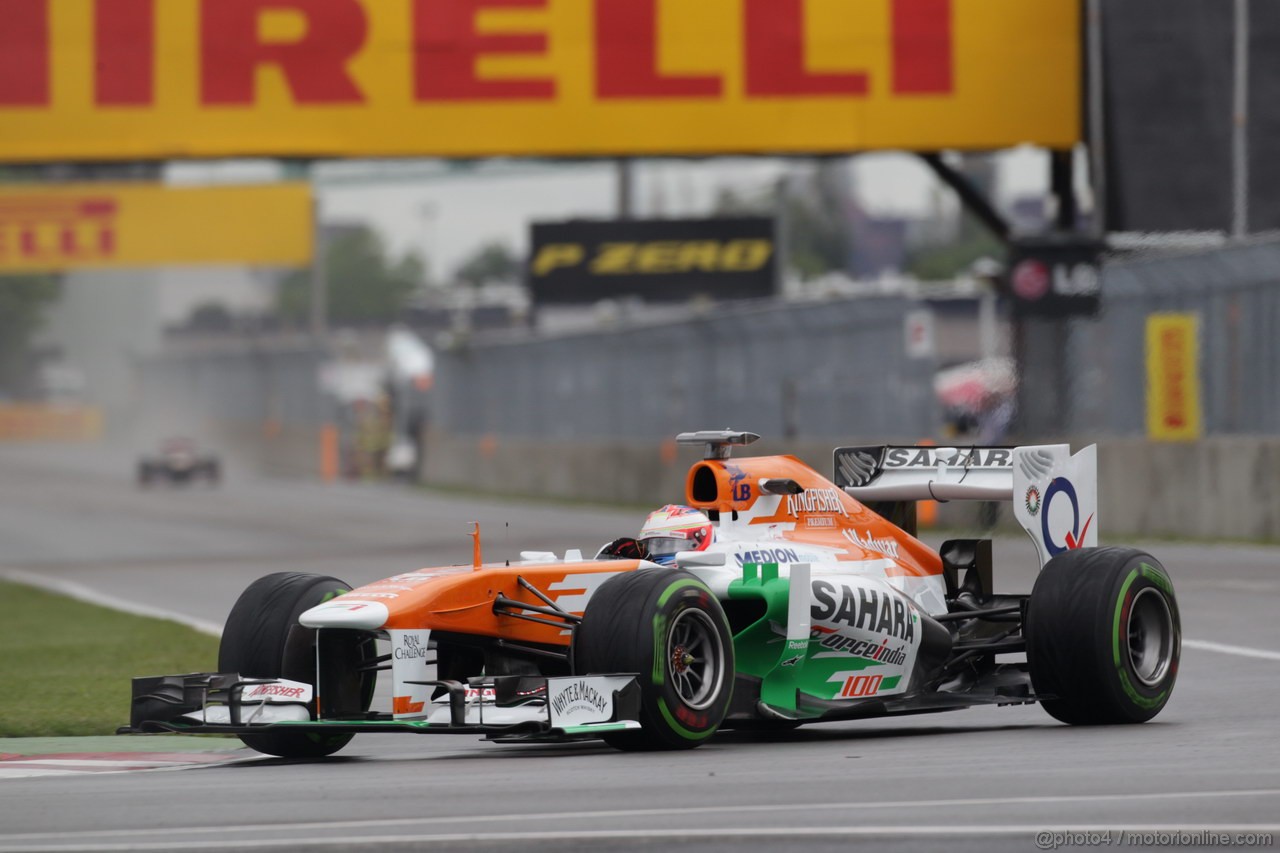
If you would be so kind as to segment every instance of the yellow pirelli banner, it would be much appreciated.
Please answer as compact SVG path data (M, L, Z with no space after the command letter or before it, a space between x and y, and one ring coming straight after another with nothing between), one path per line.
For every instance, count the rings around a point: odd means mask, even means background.
M987 149L1027 143L1066 148L1080 139L1080 0L0 0L0 161L201 157L248 155L335 156L636 155L853 151L875 149Z
M101 411L94 407L74 405L28 404L0 404L0 442L34 442L45 441L68 442L85 442L100 439L102 432L103 420Z
M1202 436L1198 345L1198 315L1191 313L1162 313L1148 316L1146 327L1147 405L1147 427L1149 437L1155 440L1174 441L1195 440Z
M223 264L275 266L298 266L310 263L313 245L311 188L305 183L189 188L174 188L148 184L91 184L75 185L17 185L0 188L0 274L84 269Z

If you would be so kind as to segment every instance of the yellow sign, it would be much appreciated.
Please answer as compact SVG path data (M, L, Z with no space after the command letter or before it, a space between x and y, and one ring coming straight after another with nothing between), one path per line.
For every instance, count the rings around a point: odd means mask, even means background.
M77 405L66 406L39 404L2 404L0 408L0 442L35 441L83 442L100 439L102 431L102 413L96 408Z
M216 264L298 266L311 263L313 238L311 193L307 183L195 188L172 188L143 184L24 185L0 188L0 274L79 269Z
M544 276L559 268L577 266L586 261L589 272L594 275L666 274L693 272L746 272L760 270L774 254L773 241L765 239L737 239L733 240L674 240L639 242L607 242L593 249L595 255L588 260L582 243L549 244L540 248L530 267L534 276Z
M0 161L248 156L417 156L690 154L853 151L875 149L990 149L1025 143L1067 148L1080 138L1080 0L10 0L0 3Z
M1147 425L1149 437L1155 440L1177 441L1199 439L1202 435L1198 357L1198 318L1196 314L1167 313L1148 315L1146 329L1147 396Z

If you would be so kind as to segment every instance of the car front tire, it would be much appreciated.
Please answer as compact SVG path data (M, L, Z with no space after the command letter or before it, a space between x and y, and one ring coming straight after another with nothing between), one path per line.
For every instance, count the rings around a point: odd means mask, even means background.
M732 639L722 607L702 581L686 571L642 570L621 575L603 584L590 600L581 624L575 629L572 651L574 671L580 674L637 673L641 693L640 730L607 734L604 740L619 749L685 749L698 746L714 734L728 711L735 673Z
M303 573L287 572L264 576L246 588L233 607L224 628L219 653L218 671L239 673L244 678L282 678L317 685L317 631L298 624L299 616L305 611L350 590L350 585L331 577ZM354 631L326 631L320 664L326 716L366 712L371 704L374 678L371 672L361 672L360 666L375 654L373 635ZM260 752L290 758L313 758L331 755L346 745L354 735L290 731L266 731L239 735L244 744Z

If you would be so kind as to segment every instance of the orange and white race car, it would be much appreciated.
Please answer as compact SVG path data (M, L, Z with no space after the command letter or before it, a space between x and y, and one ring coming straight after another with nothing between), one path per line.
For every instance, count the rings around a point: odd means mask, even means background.
M134 679L130 732L236 733L252 748L280 756L327 756L365 732L479 732L496 741L602 739L622 749L696 747L723 727L790 727L804 723L1035 702L1067 724L1147 721L1163 708L1175 683L1180 651L1179 613L1170 578L1155 557L1129 548L1098 548L1095 447L1071 455L1068 446L932 448L879 446L837 448L831 480L791 456L731 458L731 451L758 438L749 432L709 431L681 434L679 442L705 446L705 457L687 472L685 503L654 512L639 537L615 540L593 557L526 552L509 564L482 564L462 565L409 571L356 589L332 578L287 572L258 579L238 599L225 626L217 672ZM1013 500L1016 517L1031 537L1042 568L1031 595L1000 594L993 587L990 540L950 540L936 552L915 537L915 502L925 499ZM390 674L386 707L371 711L379 672Z

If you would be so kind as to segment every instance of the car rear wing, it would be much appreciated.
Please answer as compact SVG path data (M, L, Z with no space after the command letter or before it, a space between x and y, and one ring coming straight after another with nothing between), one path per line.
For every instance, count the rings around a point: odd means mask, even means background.
M885 445L841 447L834 451L834 482L847 493L865 503L879 504L928 500L944 501L967 500L1013 502L1015 518L1034 541L1041 565L1065 550L1096 546L1098 528L1096 446L1092 444L1073 455L1068 444L1013 447L938 447Z

